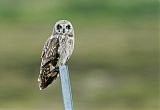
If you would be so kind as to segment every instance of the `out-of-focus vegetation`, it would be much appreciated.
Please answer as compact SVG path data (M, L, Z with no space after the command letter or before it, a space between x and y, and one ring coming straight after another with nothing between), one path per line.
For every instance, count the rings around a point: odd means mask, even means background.
M45 41L50 35L55 22L60 19L68 19L74 24L76 39L75 50L69 62L69 66L72 88L75 110L158 110L158 30L158 1L154 0L83 0L4 0L0 0L0 109L31 110L37 109L54 110L63 110L63 105L61 93L60 82L58 79L44 91L39 91L37 80L39 72L41 50Z

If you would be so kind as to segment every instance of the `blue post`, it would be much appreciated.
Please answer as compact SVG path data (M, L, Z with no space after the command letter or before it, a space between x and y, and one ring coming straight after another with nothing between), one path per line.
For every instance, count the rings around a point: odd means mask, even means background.
M73 107L72 96L70 82L69 75L68 66L64 65L65 66L61 66L59 67L60 73L61 84L62 90L63 100L64 106L64 110L74 110Z

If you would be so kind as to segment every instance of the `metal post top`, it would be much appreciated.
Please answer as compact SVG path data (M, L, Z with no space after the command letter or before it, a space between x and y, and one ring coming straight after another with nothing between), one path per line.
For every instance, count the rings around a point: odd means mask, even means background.
M60 73L61 85L63 98L64 108L64 110L74 110L73 107L72 97L71 88L69 76L68 66L66 65L61 66L59 67Z

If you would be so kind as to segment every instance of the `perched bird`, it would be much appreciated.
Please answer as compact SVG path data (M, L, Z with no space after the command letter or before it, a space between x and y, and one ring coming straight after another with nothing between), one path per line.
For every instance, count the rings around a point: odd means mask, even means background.
M40 90L41 90L45 88L55 80L59 75L59 66L64 65L66 64L70 57L74 49L74 30L72 25L69 21L65 20L61 20L55 23L57 24L54 25L52 34L48 39L44 45L42 52L41 59L42 59L40 69L40 73L38 78L39 86Z

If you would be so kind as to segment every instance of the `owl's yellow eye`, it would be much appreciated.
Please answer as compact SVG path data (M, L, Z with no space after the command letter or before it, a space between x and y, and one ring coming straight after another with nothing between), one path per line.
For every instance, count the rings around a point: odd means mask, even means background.
M59 23L56 28L58 29L56 30L62 29L62 27Z
M72 26L68 25L67 24L66 29L71 29L71 27Z

